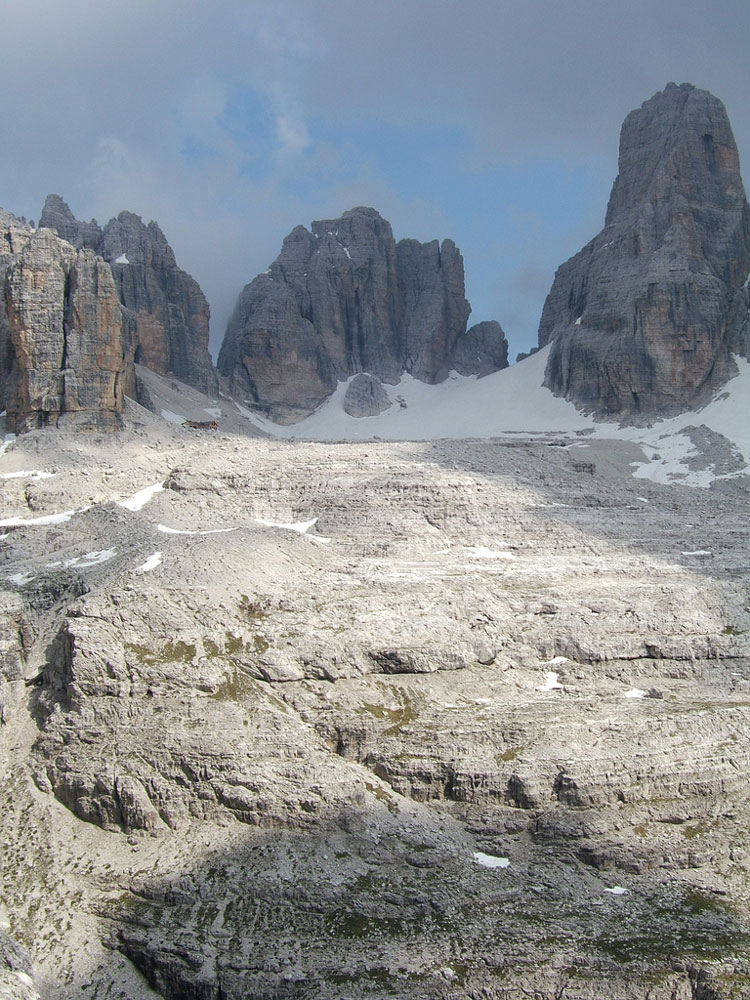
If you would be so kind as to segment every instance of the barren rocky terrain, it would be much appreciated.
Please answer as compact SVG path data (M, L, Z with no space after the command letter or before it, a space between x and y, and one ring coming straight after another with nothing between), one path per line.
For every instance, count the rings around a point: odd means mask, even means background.
M750 674L747 483L741 476L702 490L632 478L633 463L645 461L637 445L579 434L429 442L316 444L176 427L128 401L125 431L113 436L37 430L9 444L0 458L1 532L0 895L7 970L0 965L0 996L62 998L455 998L565 1000L739 1000L750 992L748 867Z

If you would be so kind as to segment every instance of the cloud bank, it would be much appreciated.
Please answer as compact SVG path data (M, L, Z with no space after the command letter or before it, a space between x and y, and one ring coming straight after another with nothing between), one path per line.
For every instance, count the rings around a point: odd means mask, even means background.
M105 221L124 208L158 221L175 249L178 263L197 278L210 300L215 350L239 289L275 257L285 234L296 224L338 215L357 204L373 205L392 223L396 237L453 238L464 254L472 319L497 318L506 329L514 351L533 344L541 307L556 267L599 229L616 169L619 127L625 115L671 80L708 88L726 103L745 166L750 162L750 125L746 101L750 80L750 27L745 0L716 0L710 5L636 0L627 6L607 0L526 0L399 0L283 0L272 6L252 0L219 0L209 6L188 0L124 0L112 6L85 0L27 0L4 11L4 56L0 69L4 139L0 153L0 206L36 219L47 192L63 195L77 216Z

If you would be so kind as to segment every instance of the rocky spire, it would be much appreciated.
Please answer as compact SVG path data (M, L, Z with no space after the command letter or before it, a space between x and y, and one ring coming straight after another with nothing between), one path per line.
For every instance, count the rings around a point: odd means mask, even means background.
M383 381L395 383L405 371L430 384L444 379L452 368L464 374L486 374L507 365L507 344L499 324L485 324L465 330L470 308L464 294L463 258L451 240L422 244L415 240L395 241L390 225L374 209L359 207L347 212L339 219L314 222L310 231L298 225L285 240L280 254L267 272L255 278L242 292L228 327L218 361L219 372L228 378L233 391L262 408L275 419L288 423L306 416L330 395L338 381L365 372Z
M540 347L553 341L544 381L554 392L601 414L637 421L685 409L701 401L733 372L732 352L747 353L750 343L746 281L750 267L750 215L740 175L737 150L723 104L707 91L672 83L626 117L621 132L618 175L613 186L603 231L558 270L543 311L539 332Z
M162 231L154 221L144 224L140 217L125 210L101 229L94 220L85 224L76 220L66 203L57 195L49 195L46 200L39 225L56 229L59 235L77 248L90 247L111 265L121 303L127 311L133 327L135 360L160 374L171 374L205 392L216 392L217 379L208 350L210 308L197 282L177 266L174 254Z

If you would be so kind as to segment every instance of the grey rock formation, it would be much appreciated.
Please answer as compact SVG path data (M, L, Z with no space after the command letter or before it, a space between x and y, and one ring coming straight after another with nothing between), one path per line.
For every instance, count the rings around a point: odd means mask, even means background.
M15 260L32 235L32 228L23 221L10 213L0 209L0 409L7 409L7 395L15 364L15 356L9 330L6 307L5 277L9 267Z
M508 366L508 345L501 327L497 321L483 321L470 327L462 337L458 339L449 358L448 367L462 375L474 375L483 376Z
M351 381L344 396L343 407L346 413L355 417L375 416L391 407L391 402L381 382L373 376L361 372Z
M414 240L395 241L389 224L372 208L355 208L338 219L313 223L311 232L299 225L285 240L280 255L267 272L257 277L243 290L228 326L218 361L219 372L228 378L232 390L281 422L290 423L307 415L329 396L339 381L362 372L394 384L405 371L430 384L443 380L451 369L485 374L507 364L507 345L498 323L465 329L470 307L464 296L463 261L452 240L422 244Z
M159 226L153 220L146 225L136 214L124 211L101 229L93 219L90 223L78 222L67 205L58 195L48 195L39 224L57 229L58 234L77 248L89 247L111 264L121 303L129 313L133 329L135 360L160 374L170 373L202 391L211 393L217 390L217 377L208 352L209 326L209 306L197 282L178 267L172 250Z
M46 199L39 221L39 227L54 229L60 238L67 241L77 248L85 248L92 249L98 252L102 238L102 230L94 218L88 223L76 219L66 202L58 194L50 194Z
M123 316L110 266L90 250L78 250L46 228L23 235L23 246L8 266L5 278L5 315L12 354L5 385L5 402L10 430L21 431L51 424L73 423L82 429L112 430L118 426L123 402L123 386L129 366L127 339L123 332Z
M544 308L539 331L539 346L553 342L544 382L556 393L600 414L637 421L683 409L699 403L734 371L730 353L750 350L749 294L744 286L750 270L750 214L740 175L737 150L723 104L709 93L687 84L669 86L627 116L621 132L618 176L613 186L603 231L559 269Z

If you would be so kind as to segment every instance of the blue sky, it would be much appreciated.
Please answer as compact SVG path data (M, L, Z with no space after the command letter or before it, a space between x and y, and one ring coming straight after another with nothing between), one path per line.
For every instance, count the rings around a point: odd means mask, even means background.
M175 250L178 263L198 279L211 303L214 352L240 288L273 260L292 226L335 216L358 204L373 205L391 222L396 237L452 238L463 252L472 320L498 319L508 334L512 355L533 345L542 305L557 267L600 229L617 166L617 143L623 117L671 80L704 86L725 101L746 169L750 158L750 21L745 0L618 2L607 0L399 0L278 0L273 6L253 0L217 0L209 6L192 0L124 0L108 6L92 0L28 0L3 12L4 58L1 65L3 143L0 152L0 206L35 219L48 192L61 193L78 217L106 220L124 208L159 222Z

